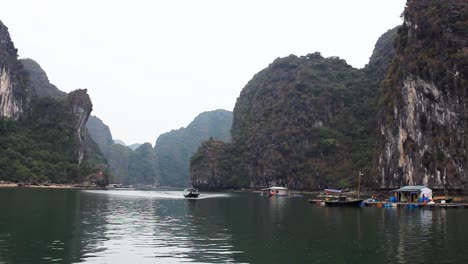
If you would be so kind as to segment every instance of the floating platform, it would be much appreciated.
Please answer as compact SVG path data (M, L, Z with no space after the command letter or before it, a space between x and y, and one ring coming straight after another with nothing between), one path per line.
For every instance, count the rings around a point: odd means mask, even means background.
M364 201L363 204L365 206L383 207L387 208L394 207L418 208L426 208L430 209L435 208L468 208L468 203L411 203L393 202L395 203L387 202L372 202Z

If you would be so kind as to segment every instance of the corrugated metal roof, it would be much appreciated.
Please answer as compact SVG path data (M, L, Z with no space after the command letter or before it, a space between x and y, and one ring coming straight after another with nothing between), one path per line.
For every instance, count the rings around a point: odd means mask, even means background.
M267 188L268 191L268 189L275 190L287 190L287 188L281 187L269 187L271 188Z
M420 191L425 188L429 189L428 187L424 186L414 185L416 186L405 186L399 189L393 191L403 191L407 192L414 191Z

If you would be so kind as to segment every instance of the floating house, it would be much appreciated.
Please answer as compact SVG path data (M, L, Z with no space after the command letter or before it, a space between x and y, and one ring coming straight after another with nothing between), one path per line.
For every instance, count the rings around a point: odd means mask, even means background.
M394 190L392 191L394 199L394 201L399 202L415 203L420 202L420 199L425 199L423 198L430 200L433 198L432 195L432 190L429 188L425 186L406 186L399 189Z
M271 187L262 190L262 193L267 195L270 196L288 196L289 194L289 192L287 188L281 187Z

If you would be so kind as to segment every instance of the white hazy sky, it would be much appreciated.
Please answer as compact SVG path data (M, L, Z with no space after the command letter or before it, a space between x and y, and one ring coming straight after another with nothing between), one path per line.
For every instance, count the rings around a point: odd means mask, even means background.
M293 54L304 55L318 51L324 56L339 56L355 67L360 68L367 63L378 37L388 30L402 23L400 16L407 0L287 0L282 1L268 0L172 0L162 1L126 0L0 0L0 19L8 28L20 56L35 59L48 74L50 81L60 89L67 92L79 88L87 88L93 102L93 114L102 119L110 128L114 138L123 140L128 144L139 142L154 143L160 134L186 126L201 112L219 109L233 110L236 100L242 89L252 77L275 59Z

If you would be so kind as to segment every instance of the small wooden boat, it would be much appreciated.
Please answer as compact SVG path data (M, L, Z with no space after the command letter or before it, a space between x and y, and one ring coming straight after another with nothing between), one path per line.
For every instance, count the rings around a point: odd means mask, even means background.
M436 203L451 203L453 201L453 197L446 197L448 198L444 198L434 199L435 204Z
M198 198L199 194L198 189L190 188L184 190L183 195L186 198Z
M363 201L363 199L359 199L349 198L344 196L340 196L337 200L333 200L325 201L324 202L326 206L335 207L359 207Z

